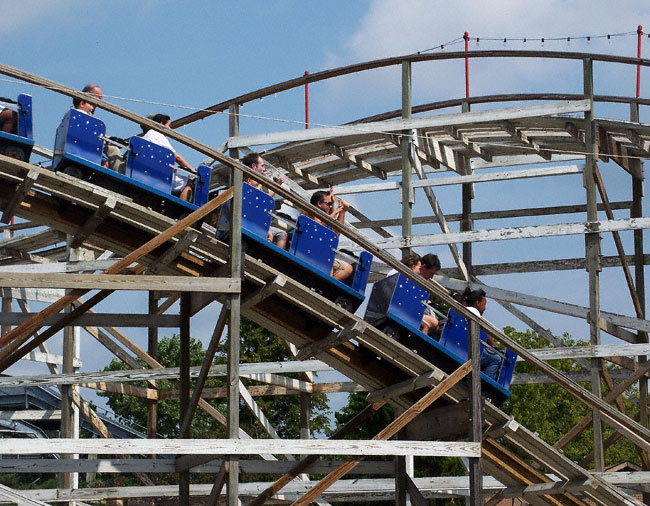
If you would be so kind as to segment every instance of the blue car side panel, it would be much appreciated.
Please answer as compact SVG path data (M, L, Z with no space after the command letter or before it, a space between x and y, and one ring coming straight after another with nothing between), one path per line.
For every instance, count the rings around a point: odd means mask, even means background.
M411 328L419 328L425 308L423 302L428 301L428 293L416 284L399 273L399 276L386 314L391 318L400 320L408 323Z
M194 196L194 204L198 207L200 207L207 203L209 199L209 195L211 174L211 168L204 165L202 165L197 168L198 177L195 181Z
M152 142L143 139L139 137L131 137L126 163L126 175L133 179L160 191L170 194L171 190L173 172L174 156L173 152L169 149Z
M310 264L325 275L330 275L335 255L335 250L338 244L338 237L336 233L304 215L299 215L295 230L291 241L290 252L298 258Z
M257 237L262 241L267 241L267 235L271 221L271 217L269 213L273 210L274 206L273 198L267 194L244 182L242 188L242 229L249 234Z
M101 159L104 141L100 137L105 136L105 126L103 122L90 115L74 109L70 109L63 119L57 130L54 151L53 166L56 170L65 155L74 155L93 164L101 165Z
M18 122L17 135L28 139L33 140L32 104L32 99L31 95L23 94L18 95Z

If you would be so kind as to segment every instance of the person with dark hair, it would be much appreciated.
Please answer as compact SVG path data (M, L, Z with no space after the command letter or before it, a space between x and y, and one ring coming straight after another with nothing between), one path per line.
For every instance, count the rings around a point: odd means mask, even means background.
M90 115L93 115L96 108L95 105L82 99L74 97L73 100L73 107L78 110ZM101 89L98 85L94 84L87 84L81 91L96 98L101 99L103 95Z
M467 309L480 318L485 311L487 302L485 290L481 289L472 290L469 285L462 294L464 298ZM486 346L481 354L481 370L488 376L495 380L498 379L499 368L502 362L501 357L497 352L490 349ZM488 345L495 347L495 342L492 336L488 335L486 341Z
M168 148L174 153L175 162L182 168L196 174L196 170L180 155L176 152L165 135L153 129L147 129L144 133L143 138L161 146ZM187 176L179 175L176 168L173 173L171 194L178 197L188 202L192 186ZM168 128L170 127L171 121L170 116L163 114L156 114L150 117L151 120Z
M346 213L349 208L349 204L342 199L338 199L338 204L335 209L335 198L332 187L329 191L317 191L312 194L310 201L311 204L341 223L345 223L345 217ZM353 274L354 270L351 264L339 259L335 258L331 274L334 278L340 281L344 281ZM324 226L328 226L319 220L316 216L309 216L315 221ZM338 236L339 231L335 231Z
M0 131L7 133L16 134L17 130L18 123L18 119L17 112L9 108L5 108L0 111Z
M222 206L216 228L216 237L218 240L227 241L229 237L230 227L231 201L229 200ZM245 166L261 174L265 173L265 163L262 157L256 152L251 152L244 156L240 161ZM275 243L279 248L286 249L287 235L284 231L275 231L270 229L267 234L267 241ZM261 191L265 191L262 184L251 178L247 177L244 181L248 184ZM275 180L279 184L284 183L284 177L281 176ZM269 190L265 192L272 197L275 195L275 191Z
M440 261L437 255L429 253L421 257L421 265L419 270L419 274L426 279L430 279L440 270L441 266Z

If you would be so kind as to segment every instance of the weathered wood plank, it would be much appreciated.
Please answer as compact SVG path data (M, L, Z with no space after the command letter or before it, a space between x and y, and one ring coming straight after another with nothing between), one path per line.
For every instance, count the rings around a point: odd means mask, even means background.
M103 289L116 290L136 290L141 291L148 290L198 292L237 293L240 289L241 283L239 279L184 276L140 276L113 274L81 274L41 273L37 274L23 273L3 273L0 282L4 287L21 288L45 288L99 290Z
M376 244L378 248L386 249L440 245L448 244L507 240L546 237L553 237L569 235L580 235L598 232L608 232L630 230L637 230L650 228L650 218L637 218L577 223L568 223L482 230L478 231L460 232L445 234L435 234L407 237L399 237L392 239L377 239ZM353 250L358 251L363 248L356 245Z
M103 220L114 210L117 203L115 198L109 196L93 213L79 229L79 230L74 233L73 241L69 244L71 248L79 248L83 243L96 229Z
M140 458L131 458L81 459L76 461L47 458L21 458L19 459L0 459L0 472L17 473L85 472L111 473L155 472L172 473L177 471L176 463L178 460L159 458L150 459ZM270 474L276 474L285 473L295 466L296 462L284 461L242 460L240 466L240 472L255 474L259 473ZM393 463L385 461L370 461L362 461L350 474L378 474L392 475L394 471ZM340 461L328 461L320 460L309 465L304 470L309 473L327 473L339 465ZM217 458L191 468L192 473L217 473L223 460Z
M480 445L468 442L412 441L316 440L290 440L262 439L254 440L208 439L197 440L179 439L175 440L161 439L152 440L132 439L109 440L97 439L67 439L31 440L19 438L5 438L0 451L1 455L37 455L45 453L68 454L72 453L106 455L118 453L129 455L140 454L157 454L186 455L196 454L239 455L277 454L386 456L395 455L479 457L480 453Z
M500 110L482 111L459 114L436 115L424 118L419 118L366 123L355 125L316 128L234 137L229 138L227 147L232 148L331 138L362 133L379 133L424 128L454 126L485 122L508 120L547 115L575 112L583 112L589 109L589 102L585 100L577 100L551 104L546 104L533 106L505 108Z
M154 326L171 328L178 327L179 323L179 316L175 314L149 315L144 313L138 314L108 313L91 313L79 316L74 322L74 326L103 327L147 327ZM9 325L17 325L26 321L38 313L2 313L0 316L0 322ZM43 322L44 326L52 325L58 321L58 317L51 317Z
M179 379L179 368L157 368L155 369L144 369L120 371L108 371L84 373L62 374L55 377L50 375L14 376L0 377L0 387L21 386L33 386L56 385L101 382L114 382L131 381L173 379ZM270 372L278 372L282 373L329 370L333 370L321 361L311 360L302 362L281 362L250 364L241 364L242 374L250 374ZM210 368L209 376L224 376L226 372L226 365L215 365ZM197 377L200 372L200 366L190 368L190 377Z
M475 174L463 176L445 177L415 181L411 183L414 188L420 188L455 185L463 184L513 180L564 175L579 175L583 173L583 169L575 165L569 165L565 166L551 167L539 169L528 169L512 171L496 172L485 174ZM373 183L367 184L338 186L333 189L336 195L352 194L398 190L402 187L398 182L388 182L386 183Z
M38 172L32 169L28 173L25 178L20 184L16 191L9 202L6 206L0 219L0 223L8 223L11 219L16 209L36 181L38 176Z

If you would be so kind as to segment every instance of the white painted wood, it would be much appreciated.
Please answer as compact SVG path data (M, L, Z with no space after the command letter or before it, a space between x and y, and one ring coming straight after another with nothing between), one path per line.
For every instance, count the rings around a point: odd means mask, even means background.
M395 441L333 440L289 440L263 439L253 440L207 439L196 440L180 439L173 440L165 439L148 440L136 439L68 439L33 440L20 438L4 438L0 451L1 455L37 455L45 453L62 454L78 453L83 454L110 455L118 453L128 455L145 454L196 455L201 454L232 455L286 454L293 453L304 455L382 456L394 455L437 456L480 457L480 445L472 442L411 441L399 440Z
M63 361L62 355L48 353L44 353L39 351L33 351L23 357L23 360L27 360L49 364L56 365L62 365ZM80 369L83 365L83 361L79 358L74 358L73 362L73 366Z
M67 272L90 271L104 270L120 259L102 259L104 260L63 262L55 262L44 264L24 264L0 266L0 273L8 272L21 273L60 273ZM132 264L132 267L136 264Z
M625 356L635 357L641 355L646 355L650 354L650 344L643 343L641 344L594 345L596 346L589 345L577 347L552 348L544 349L530 350L531 353L538 358L545 360L588 358L597 358ZM518 356L518 361L521 360Z
M379 248L387 249L441 245L457 243L478 242L492 241L573 235L580 235L590 233L601 233L617 231L645 229L650 228L650 218L637 218L590 222L517 227L511 228L490 229L486 230L414 236L410 238L399 237L388 239L378 239L374 242ZM362 247L354 245L352 249L359 252Z
M140 290L178 291L201 292L232 293L239 293L241 283L239 279L204 277L180 276L140 276L113 274L79 274L41 273L37 274L23 273L4 273L0 279L0 283L5 287L18 288L50 288L79 289Z
M21 458L19 459L0 459L0 472L23 473L80 472L117 473L152 472L177 472L176 462L181 459L151 459L145 458L83 459L76 461L47 458ZM240 472L248 473L284 474L295 466L295 462L281 461L247 460L240 461ZM365 460L348 473L355 474L392 475L394 471L393 462ZM309 473L328 473L340 465L340 461L327 461L321 460L311 465L305 470ZM216 459L191 468L193 473L218 473L223 460Z
M140 314L105 313L101 314L95 313L86 313L76 318L73 323L74 326L105 327L147 327L154 326L172 328L180 326L180 318L178 314L169 314L149 315L144 313ZM17 325L27 320L36 313L2 313L0 316L0 322L10 325ZM45 320L44 325L52 325L59 319L59 315Z
M61 289L38 289L24 288L20 289L12 288L0 288L3 296L13 298L11 299L48 303L55 302L65 295L65 290Z
M506 108L502 109L414 118L365 123L361 124L307 129L234 137L228 138L228 148L234 148L332 138L349 135L385 133L402 130L465 125L484 122L510 120L538 116L582 112L588 111L590 107L589 100L578 100L531 106Z
M5 420L41 421L42 420L61 420L61 410L18 410L16 411L0 411L0 419Z
M120 371L110 371L67 374L62 374L55 377L51 375L14 376L0 377L0 387L23 386L36 386L74 384L148 380L179 379L179 368L161 368L159 369L144 369ZM278 373L285 373L315 371L329 371L333 369L320 361L314 360L299 362L277 362L252 364L248 363L239 364L243 374L250 374L271 372ZM209 377L226 376L226 365L215 365L210 368ZM197 377L200 371L200 366L190 368L190 377Z
M28 498L27 496L22 493L4 485L0 485L0 498L7 500L11 503L14 503L18 505L37 506L48 506L47 503Z
M513 180L564 175L581 175L584 169L575 165L567 165L547 168L497 172L482 174L475 174L464 176L445 177L415 181L411 183L414 188L421 188L464 184ZM398 190L401 188L401 184L397 181L393 182L354 185L336 186L333 191L337 195L352 194Z
M76 490L46 489L19 492L34 500L52 501L70 499L103 500L107 499L161 497L176 497L178 493L178 485L160 485L156 486L145 486L90 488ZM356 479L352 480L340 480L323 493L329 500L362 500L362 495L371 495L374 499L383 498L387 500L393 499L395 486L393 479ZM468 493L468 477L463 476L455 477L433 477L413 478L414 483L426 498L464 496ZM635 485L644 485L650 481L650 471L630 473L593 473L596 477L610 484ZM282 496L287 499L314 486L316 482L291 482L282 491ZM246 496L256 495L271 484L267 482L240 483L240 492ZM484 476L483 487L489 493L495 493L502 490L508 490L502 483L490 476ZM192 484L190 494L195 497L209 495L212 484ZM242 462L240 467L245 468L247 462ZM0 460L0 468L6 463ZM274 464L282 467L282 461ZM547 476L552 480L557 477ZM59 466L63 463L52 463ZM107 472L103 468L101 472Z
M589 309L585 307L513 291L505 290L481 284L471 284L470 286L483 288L489 298L544 310L575 317L583 319L587 319L589 313ZM645 331L650 331L650 323L649 321L603 311L600 312L601 318L620 326ZM465 282L437 275L434 279L446 288L458 291L462 291L468 285Z
M310 382L295 379L275 374L267 373L265 374L241 374L241 376L256 381L271 385L275 385L287 388L288 389L308 393L313 393L314 384Z

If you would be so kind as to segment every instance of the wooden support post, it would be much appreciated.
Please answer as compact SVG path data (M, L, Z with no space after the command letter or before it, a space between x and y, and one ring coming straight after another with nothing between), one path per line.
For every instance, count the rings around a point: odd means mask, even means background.
M480 351L480 326L474 321L470 319L469 326L469 336L468 356L472 363L471 387L470 392L470 417L469 440L476 443L482 444L483 403L481 390ZM483 490L482 481L483 477L482 466L482 461L480 457L478 458L469 458L469 476L470 486L469 490L470 496L469 504L472 506L479 506L483 504Z
M640 318L645 319L646 314L645 305L645 284L643 255L644 251L643 236L643 229L633 232L634 249L635 290L642 312ZM641 217L644 192L644 182L642 178L632 177L632 207L629 214L631 218ZM649 427L648 400L648 379L644 375L639 381L639 423L644 427ZM639 103L630 104L631 113L630 118L632 122L639 122ZM637 170L632 172L643 173L643 164L636 158L629 161L634 164ZM637 337L639 343L648 342L648 334L644 332L638 332ZM642 367L647 361L647 356L638 356L639 367ZM650 492L644 492L643 500L646 504L650 504ZM650 456L647 452L644 461L644 470L650 470L646 465Z
M299 462L287 473L282 476L250 502L247 506L260 506L270 499L273 495L277 493L300 473L318 460L318 456L314 455L310 455L305 457ZM329 438L332 439L342 439L358 427L364 422L374 413L384 406L385 400L368 405L345 425Z
M74 396L78 394L78 387L73 385L63 385L61 388L61 438L79 438L79 412L73 401ZM75 358L78 356L79 336L79 328L68 326L63 329L63 355L62 374L76 373L78 369L74 367ZM78 488L78 473L62 473L60 476L60 481L62 488ZM71 247L72 237L68 236L67 256L69 261L73 261L78 260L76 249ZM79 455L71 454L66 454L61 457L65 459L77 459ZM65 312L70 313L73 309L73 305L65 307Z
M583 61L584 85L584 97L592 102L589 110L584 113L585 121L585 149L587 153L586 157L585 176L587 213L587 220L593 222L598 220L597 211L597 188L595 175L598 152L597 139L595 132L593 105L593 61L588 58ZM600 316L599 280L600 262L600 234L596 232L585 234L585 242L586 258L589 280L590 334L590 344L594 346L600 344L600 328L599 324ZM604 457L601 416L599 409L593 409L595 469L598 472L602 472L604 465ZM600 374L600 359L591 359L591 393L600 399L602 396Z
M395 504L399 506L407 506L407 487L406 464L404 456L394 456L395 474L395 490L396 488L395 497Z
M147 401L147 438L152 439L157 437L157 399L152 399ZM157 360L158 356L158 328L153 326L148 328L148 353L153 359ZM151 290L148 294L148 313L153 316L158 313L158 299ZM156 458L153 454L150 458ZM153 386L156 386L155 381Z
M469 374L472 368L472 361L470 360L457 369L438 385L411 406L401 415L371 439L374 441L388 440L409 423L433 403L461 380ZM334 483L340 479L359 463L359 460L352 460L339 465L335 470L330 473L301 497L292 503L293 506L305 506L317 498Z
M1 310L3 314L12 313L12 304L11 291L7 289L7 297L2 297L2 305ZM8 333L11 329L11 325L2 325L1 330L1 335Z
M227 380L228 384L227 415L228 420L227 425L228 439L239 439L239 408L240 394L239 390L240 376L239 372L240 352L240 312L241 297L240 293L230 294L230 308L228 331ZM231 172L231 179L234 192L231 209L230 250L230 274L233 279L240 279L242 274L242 256L241 233L242 205L242 187L243 177L241 171L234 169ZM228 463L228 479L227 484L228 506L239 506L239 463L236 455L230 455L225 458ZM231 137L239 135L239 105L230 106L229 133ZM230 156L234 158L238 156L237 150L231 150Z
M189 405L190 385L190 325L191 303L191 293L187 292L181 293L180 306L181 325L180 330L180 408L179 412L181 421L188 410ZM189 506L190 502L190 474L189 469L179 472L179 506Z
M180 437L185 438L189 437L189 429L195 410L199 403L203 390L205 384L207 380L209 371L214 359L215 354L229 314L229 305L228 303L223 306L214 330L203 361L201 370L195 384L187 409L183 414L181 418L180 431Z
M473 221L471 217L472 209L472 200L474 197L473 183L462 184L461 192L462 206L460 228L460 232L467 232L473 230ZM472 278L473 272L472 263L472 242L467 242L462 244L462 259L464 263L468 281ZM469 162L463 157L462 167L458 166L466 176L471 174L471 170ZM462 102L462 113L470 112L470 106L469 102Z
M403 137L401 142L402 178L401 198L402 202L402 236L409 239L412 235L412 222L413 190L411 184L412 170L410 158L411 145L412 143L410 130L402 131ZM402 64L402 118L407 119L411 119L412 109L411 62L404 61ZM411 253L411 247L406 247L401 249L403 257Z

